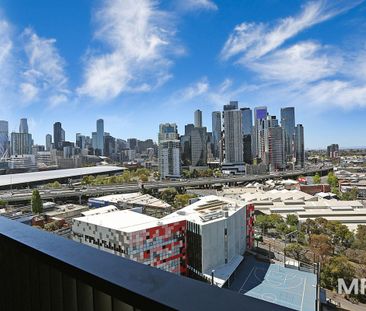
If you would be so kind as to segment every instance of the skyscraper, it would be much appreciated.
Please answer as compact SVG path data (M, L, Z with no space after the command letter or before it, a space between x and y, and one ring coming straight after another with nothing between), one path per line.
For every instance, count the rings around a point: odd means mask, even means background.
M159 140L159 156L158 154L159 162L159 168L160 178L173 177L179 177L181 174L181 154L179 136L177 129L177 125L174 123L168 123L164 124L160 124L159 127L158 142Z
M22 118L21 120L20 118L19 133L27 133L29 132L28 127L27 119L26 118Z
M164 124L160 124L159 126L158 143L160 143L160 141L167 140L174 140L179 139L179 133L178 135L177 125L174 123L166 123Z
M97 148L97 132L92 132L92 146L94 150L94 153Z
M52 148L52 136L51 134L47 134L45 140L46 151L50 151Z
M252 133L253 125L252 110L249 108L241 108L240 110L242 113L242 124L243 142L244 162L248 164L252 164Z
M304 167L305 159L304 140L304 128L302 124L298 124L295 129L295 141L296 161L296 165L302 168Z
M25 155L32 154L32 135L28 133L20 133L12 132L11 135L11 154L14 155Z
M194 126L200 128L202 127L202 111L198 109L194 113Z
M229 110L237 110L238 108L238 101L230 101L229 104L224 105L223 108L224 111Z
M242 123L242 112L236 108L237 104L237 101L235 105L230 102L230 105L225 105L223 113L224 125L224 163L243 163L243 146ZM234 109L229 110L229 107Z
M268 156L270 171L274 171L281 170L285 168L285 162L284 139L284 132L281 127L277 125L278 126L268 127Z
M212 131L213 149L213 154L215 158L219 158L220 156L220 151L221 131L221 112L219 111L216 111L212 112Z
M96 124L97 130L97 138L96 149L99 151L100 155L104 155L104 123L103 119L98 119Z
M8 149L9 141L8 122L9 121L0 120L0 159L4 156Z
M281 108L281 127L283 128L284 132L284 140L285 148L286 160L288 161L292 161L292 160L295 156L295 149L294 145L295 137L295 111L294 107L287 107L285 108Z
M62 150L62 145L63 137L62 130L63 132L62 126L60 122L55 122L53 126L53 134L54 144L54 148L58 150Z
M243 135L251 135L252 131L253 124L252 111L250 108L241 108L242 116L242 127Z
M266 106L260 106L262 107L258 107L254 108L254 124L252 134L252 152L253 158L261 158L261 142L260 133L262 126L263 128L263 123L262 121L266 119L268 114Z

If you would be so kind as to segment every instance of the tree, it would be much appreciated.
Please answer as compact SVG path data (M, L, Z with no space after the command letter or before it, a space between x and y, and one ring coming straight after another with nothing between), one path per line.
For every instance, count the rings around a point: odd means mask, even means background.
M298 216L294 214L288 214L286 219L286 223L291 226L297 226L299 222Z
M0 207L3 207L1 208L6 207L7 203L7 201L0 199Z
M174 203L175 196L177 195L177 192L175 188L170 188L163 190L160 194L160 198L167 203L171 205L175 204Z
M32 197L31 201L32 211L34 214L39 214L43 212L43 205L42 200L40 196L39 192L36 188L32 193Z
M313 177L313 183L316 184L320 184L321 182L321 178L319 174L320 173L316 173Z
M338 186L338 179L333 172L329 172L328 175L327 181L329 185L333 188L339 187Z
M321 273L321 286L330 289L337 289L338 283L338 278L343 278L348 286L352 280L355 276L355 270L352 265L345 256L334 256L322 266Z
M355 239L352 245L353 248L357 249L366 250L366 225L358 225L356 234L355 235Z
M57 189L61 188L61 184L57 181L56 181L52 183L50 183L47 185L51 188Z
M309 247L310 249L318 259L320 262L324 262L327 256L331 255L333 251L333 246L332 246L330 238L326 235L322 234L311 234L309 240Z
M256 217L255 226L258 228L262 229L262 233L266 233L268 229L273 228L278 228L279 232L283 229L283 225L286 226L282 217L278 214L273 213L275 214L265 215L257 215Z
M332 244L343 250L351 246L352 242L353 244L354 237L353 233L349 230L347 226L338 221L328 221L327 225L326 226L327 232L331 239Z
M305 256L308 251L305 247L298 243L292 243L288 245L287 245L284 250L286 256L293 258L298 261L303 261Z
M194 198L198 196L194 194L176 194L174 200L174 206L178 208L187 206L189 204L189 200L192 198Z

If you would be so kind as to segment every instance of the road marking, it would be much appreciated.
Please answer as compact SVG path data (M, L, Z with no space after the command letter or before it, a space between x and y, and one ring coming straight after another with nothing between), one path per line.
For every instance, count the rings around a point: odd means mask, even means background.
M307 278L305 276L304 280L303 293L301 303L301 311L303 310L303 303L305 292L306 282Z
M245 285L249 278L255 268L256 267L252 267L252 268L246 279L243 284L239 290L240 293L241 291Z

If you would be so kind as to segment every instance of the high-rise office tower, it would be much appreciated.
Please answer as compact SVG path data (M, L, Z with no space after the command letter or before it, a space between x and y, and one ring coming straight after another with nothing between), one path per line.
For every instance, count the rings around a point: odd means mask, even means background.
M96 148L98 151L100 155L104 155L104 123L103 119L98 119L96 123L97 131L97 137Z
M27 118L22 118L21 120L20 118L19 133L28 133L29 131L28 127Z
M52 136L51 134L47 134L45 138L45 143L46 151L50 151L52 148Z
M110 135L105 135L104 140L104 150L105 156L109 157L116 152L115 151L116 141L114 137Z
M230 104L224 106L223 116L224 122L224 163L243 163L243 146L242 123L242 112L236 108L238 104L234 105L231 101Z
M259 151L258 155L258 159L260 159L264 164L269 165L270 165L269 153L269 129L272 128L279 127L278 119L274 116L267 115L266 119L258 121L259 127L258 126L259 134L258 136L259 138L257 145Z
M252 110L249 108L241 108L240 110L242 113L242 124L243 142L244 162L248 164L252 164L252 133L253 125Z
M92 132L92 146L94 150L94 152L97 148L97 132Z
M58 150L62 150L62 142L64 141L63 138L64 134L62 133L63 131L62 126L60 122L55 122L53 126L53 134L54 144L54 148Z
M270 171L284 170L285 166L285 159L284 136L284 131L279 125L272 127L268 127L268 156Z
M253 124L252 111L250 108L241 108L242 116L242 127L243 135L251 135L252 131Z
M164 124L160 124L159 127L158 142L159 140L159 152L158 156L159 160L159 168L160 178L173 177L179 177L181 174L181 154L179 136L177 129L177 125L174 123L168 123Z
M138 140L135 138L129 138L128 137L127 142L129 149L133 150L137 150L138 148Z
M223 108L224 111L229 110L237 110L238 108L238 101L230 101L229 104L224 105Z
M221 112L219 111L216 111L212 112L212 135L213 151L213 155L215 158L219 158L220 156L220 151L221 133L222 129L221 128Z
M8 122L9 121L0 120L0 159L8 153L9 141Z
M194 113L194 126L199 128L202 127L202 111L198 109Z
M32 139L32 135L28 133L20 133L12 132L11 135L11 154L14 155L25 155L32 154L32 145L33 141Z
M159 126L158 143L160 143L160 141L167 140L174 140L179 139L179 133L178 135L177 125L174 123L166 123L164 124L160 124Z
M266 119L268 114L266 106L260 106L262 107L258 107L254 108L254 124L252 132L252 152L253 158L257 158L260 159L261 157L261 142L260 135L261 127L263 127L263 123L262 121Z
M80 148L81 149L85 149L86 147L86 139L85 135L80 134L82 133L77 133L76 136L76 146Z
M191 132L190 134L191 150L191 165L194 166L206 166L207 164L207 131L206 127L194 127Z
M328 146L327 147L327 155L330 159L334 159L339 157L339 145L337 144L332 144Z
M302 124L298 124L295 129L295 141L296 161L296 165L302 168L304 167L305 159L304 140L304 128Z
M180 152L180 140L166 140L159 143L159 170L160 176L163 180L168 177L180 177L181 173Z
M286 161L292 161L292 160L295 156L295 148L294 144L295 138L295 111L294 107L288 107L284 108L281 108L281 127L283 128L284 132L284 138L285 147Z

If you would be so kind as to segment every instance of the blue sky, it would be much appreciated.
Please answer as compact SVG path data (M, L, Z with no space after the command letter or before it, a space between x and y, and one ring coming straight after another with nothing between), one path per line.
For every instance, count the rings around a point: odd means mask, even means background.
M296 106L296 122L304 124L306 148L324 147L331 143L339 143L342 147L366 145L363 134L366 130L366 2L359 0L300 1L296 0L184 0L36 0L0 0L0 119L9 120L10 131L17 130L20 117L27 117L36 143L44 144L44 135L52 132L52 123L61 121L68 140L74 140L76 131L89 135L95 128L96 119L104 118L106 130L116 137L156 138L160 122L176 122L182 134L185 124L193 122L193 111L200 108L203 112L203 123L211 129L211 111L220 110L229 100L238 100L242 108L267 105L271 114L279 116L280 107Z

